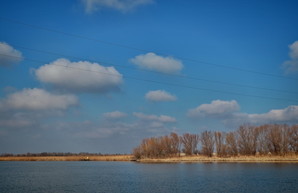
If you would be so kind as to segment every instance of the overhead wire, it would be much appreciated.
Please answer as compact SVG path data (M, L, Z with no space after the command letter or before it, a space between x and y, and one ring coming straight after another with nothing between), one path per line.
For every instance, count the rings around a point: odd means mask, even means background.
M144 52L154 52L151 50L143 49L123 44L101 40L96 38L92 38L87 36L81 35L76 34L62 31L45 27L37 25L31 24L16 20L8 18L2 17L0 17L0 20L6 21L8 22L26 26L37 29L56 33L77 38L84 39L104 44L113 46L120 47L127 49ZM177 58L187 61L197 63L223 68L226 68L239 71L257 74L261 75L268 76L285 79L289 79L298 80L298 79L291 77L286 77L276 74L262 72L233 66L214 63L189 58L180 56L177 56ZM159 52L155 52L158 54L163 55L169 55L164 53Z
M260 87L249 85L235 83L231 83L222 81L206 79L183 75L179 74L168 73L163 75L172 76L173 76L186 79L200 81L208 82L212 83L221 84L227 85L240 87L243 88L243 87L256 89L272 91L277 92L287 93L294 94L298 94L298 92L270 88ZM136 68L128 66L120 65L114 63L108 62L101 60L92 60L75 56L72 55L68 55L55 52L42 50L38 49L25 47L26 46L16 45L15 44L12 46L17 47L23 49L25 49L31 51L42 53L59 56L62 57L73 58L79 60L86 60L102 64L105 64L133 70L136 70ZM158 73L158 72L148 69L144 69L138 68L137 70L143 71L147 72Z

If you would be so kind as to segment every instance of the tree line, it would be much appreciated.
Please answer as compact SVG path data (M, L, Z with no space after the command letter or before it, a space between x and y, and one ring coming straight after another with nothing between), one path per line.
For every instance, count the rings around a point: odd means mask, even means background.
M291 125L268 124L260 126L242 125L235 131L228 132L214 131L216 132L208 131L204 131L199 134L194 134L186 133L180 136L176 133L171 133L170 135L159 137L154 137L143 139L140 145L133 150L133 154L136 159L147 158L161 158L179 156L183 153L189 155L199 154L211 157L214 155L221 157L226 157L242 155L277 155L298 154L298 125Z

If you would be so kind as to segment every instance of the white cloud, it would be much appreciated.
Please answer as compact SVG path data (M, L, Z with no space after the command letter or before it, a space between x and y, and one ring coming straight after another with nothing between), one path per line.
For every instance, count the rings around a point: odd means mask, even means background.
M293 44L289 45L289 49L290 49L289 55L291 59L291 60L286 61L283 63L283 67L286 73L297 73L298 71L298 41L295 41Z
M265 113L255 114L250 114L246 113L238 112L239 108L238 102L234 100L230 101L226 101L216 100L211 102L211 104L203 104L198 107L194 109L190 109L187 116L200 119L205 118L218 119L216 120L222 121L225 125L234 126L238 126L242 124L248 123L255 124L282 123L297 123L298 119L298 106L293 105L287 107L283 109L274 109L269 111Z
M148 69L154 71L165 73L176 73L180 72L183 67L183 65L181 61L172 57L165 57L157 55L154 53L149 53L141 55L140 55L133 57L135 58L130 59L130 62L140 67L141 68Z
M0 108L4 109L21 110L66 110L68 107L73 106L78 104L78 99L73 95L58 95L52 94L42 89L34 88L32 89L23 89L22 91L16 92L7 96L7 98L0 100Z
M150 92L146 93L145 98L150 101L158 102L167 101L173 101L177 100L176 96L173 95L163 90L156 90L154 91L148 91Z
M88 13L92 13L96 11L100 10L104 8L108 8L118 10L122 12L126 12L132 10L137 7L140 6L152 3L154 1L152 0L81 0L85 7L85 11Z
M8 44L4 42L0 42L0 66L8 66L19 62L23 59L22 54L21 52L15 49L11 46Z
M298 41L295 41L293 44L289 45L290 51L290 57L293 59L298 59Z
M41 81L52 85L56 87L70 91L79 92L104 92L112 90L118 89L120 85L123 81L122 76L114 67L105 67L100 65L96 63L91 63L87 61L71 62L69 60L61 58L49 64L42 66L35 71L37 78Z
M239 106L237 102L238 101L233 100L229 101L215 100L208 104L203 104L197 107L198 108L190 109L188 112L188 116L193 117L224 117L239 110Z
M171 123L176 122L176 119L172 117L165 115L159 115L161 116L153 115L149 115L139 112L134 112L133 115L138 118L145 121L156 121L164 123Z
M283 109L278 109L270 110L269 112L261 114L244 114L244 118L246 116L249 121L250 119L250 122L255 122L257 123L262 122L266 123L279 122L288 122L298 121L298 106L297 106L291 105L293 106L289 106Z
M119 111L112 111L114 112L110 112L104 113L104 117L108 119L118 119L123 118L127 116L127 114Z

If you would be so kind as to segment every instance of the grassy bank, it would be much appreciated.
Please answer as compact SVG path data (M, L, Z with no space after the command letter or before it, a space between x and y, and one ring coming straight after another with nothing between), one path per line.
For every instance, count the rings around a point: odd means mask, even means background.
M185 156L181 157L161 158L147 158L138 160L139 162L150 163L165 163L186 162L236 162L241 162L246 163L244 162L251 163L298 163L298 156L296 155L293 155L289 156L246 156L226 157L216 157L196 156Z
M160 158L144 158L136 161L144 163L168 163L191 162L237 162L258 163L298 163L298 155L284 156L247 156L225 157L227 158L219 157L208 157L198 155L200 156L184 156L180 157ZM135 161L132 155L107 155L103 156L16 156L0 157L0 161Z
M97 155L99 156L16 156L0 157L0 161L131 161L133 157L131 156L133 155L109 155L103 156Z

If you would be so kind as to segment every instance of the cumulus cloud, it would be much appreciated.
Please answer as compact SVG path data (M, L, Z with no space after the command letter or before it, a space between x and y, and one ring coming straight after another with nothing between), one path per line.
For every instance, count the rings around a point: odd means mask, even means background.
M208 104L203 104L193 109L190 109L188 112L188 116L193 117L224 117L239 110L239 106L237 102L238 101L233 100L229 101L215 100Z
M68 107L73 106L78 104L78 99L73 95L58 95L52 94L42 89L35 88L31 89L24 89L21 91L13 93L7 96L7 98L0 100L0 109L17 110L66 110Z
M62 58L48 64L42 66L35 71L38 80L42 82L50 84L58 88L63 89L74 92L105 92L118 89L122 82L122 75L113 67L105 67L100 65L96 63L91 63L87 61L72 62L66 59Z
M278 123L297 123L298 119L298 106L293 105L287 107L283 109L274 109L269 111L265 113L255 114L251 114L239 112L239 106L236 100L228 101L215 100L208 104L203 104L194 109L190 109L188 112L188 116L190 117L199 119L206 118L216 119L223 122L225 124L230 126L231 125L238 126L245 123L257 124Z
M5 98L0 99L0 127L5 130L16 129L18 128L23 130L26 129L39 129L45 123L41 121L43 121L49 117L59 117L64 115L70 107L78 105L78 99L73 95L57 94L53 94L46 91L42 89L34 88L32 89L25 89L8 94Z
M290 49L289 55L291 60L286 61L283 63L283 67L285 71L287 74L292 73L297 73L298 71L298 41L295 41L293 44L289 45L289 49Z
M270 110L269 112L261 114L243 114L242 116L243 118L247 118L251 122L257 122L255 123L264 122L270 123L279 122L289 122L298 121L298 106L291 105L293 106L289 106L283 109L278 109Z
M108 8L117 10L122 12L126 12L134 9L135 8L140 6L149 4L153 2L153 0L81 0L85 8L86 13L92 13L96 11L100 10L104 8Z
M173 95L163 90L156 90L154 91L148 91L150 92L146 93L145 98L150 101L158 102L169 101L173 101L177 100L176 96Z
M140 55L133 57L135 58L130 59L130 62L140 67L141 68L159 72L166 73L177 73L181 71L183 67L183 65L181 61L172 57L166 57L160 56L154 53L148 53L146 54Z
M119 119L123 118L127 116L127 114L119 111L114 111L112 112L108 112L103 114L104 116L104 118L109 119Z
M161 116L153 115L149 115L139 112L134 112L133 115L138 118L145 121L156 121L164 123L171 123L176 122L176 119L172 117L165 115L159 115Z
M19 62L23 59L22 54L21 52L15 49L11 46L8 44L4 42L0 42L0 66L8 66Z

